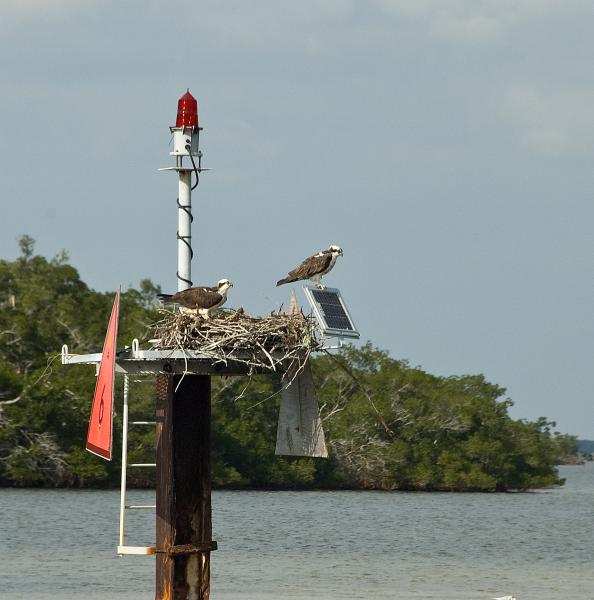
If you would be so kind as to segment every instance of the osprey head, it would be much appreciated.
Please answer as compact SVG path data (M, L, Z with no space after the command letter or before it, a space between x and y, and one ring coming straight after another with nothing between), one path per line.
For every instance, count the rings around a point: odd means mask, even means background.
M343 251L339 246L335 245L331 245L328 249L327 252L329 252L337 256L341 256L343 255Z
M217 287L218 291L223 293L227 291L230 287L233 287L233 283L229 280L225 278L222 279L217 282Z

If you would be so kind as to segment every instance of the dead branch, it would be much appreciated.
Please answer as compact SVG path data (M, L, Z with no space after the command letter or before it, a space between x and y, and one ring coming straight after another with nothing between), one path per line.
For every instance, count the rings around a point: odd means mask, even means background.
M80 332L76 329L71 327L67 322L57 317L56 320L61 326L65 328L68 333L76 346L82 346L83 344L82 340L80 336Z
M2 412L3 406L7 405L14 404L20 401L24 395L26 395L29 390L43 380L45 381L49 376L53 372L51 367L53 363L61 355L55 355L49 358L46 367L40 376L36 380L29 384L23 387L20 394L15 398L8 400L0 400L0 413Z
M367 399L373 409L386 432L390 437L394 437L394 432L388 425L367 387L353 371L353 370L336 357L326 351L326 354L348 374L359 387Z

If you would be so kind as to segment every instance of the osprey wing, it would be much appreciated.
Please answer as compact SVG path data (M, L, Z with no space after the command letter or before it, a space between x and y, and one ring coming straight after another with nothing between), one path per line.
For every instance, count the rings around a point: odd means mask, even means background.
M320 255L315 255L306 259L295 269L289 273L289 277L295 277L298 279L306 279L323 272L328 268L332 260L332 255L328 253L323 253Z
M321 253L305 259L298 267L289 272L287 277L277 282L277 286L282 284L310 278L325 271L331 263L332 259L332 254L328 253Z
M221 303L223 296L215 290L218 288L206 287L197 287L180 291L173 295L172 300L177 303L186 308L195 309L208 309L216 306Z

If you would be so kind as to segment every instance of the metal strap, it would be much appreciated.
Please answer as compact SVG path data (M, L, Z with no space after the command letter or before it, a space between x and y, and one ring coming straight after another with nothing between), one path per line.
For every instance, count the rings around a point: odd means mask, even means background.
M175 545L166 550L157 550L156 553L166 554L172 556L180 555L197 554L207 553L212 551L217 550L218 546L217 542L213 540L213 541L200 542L197 544L191 544Z

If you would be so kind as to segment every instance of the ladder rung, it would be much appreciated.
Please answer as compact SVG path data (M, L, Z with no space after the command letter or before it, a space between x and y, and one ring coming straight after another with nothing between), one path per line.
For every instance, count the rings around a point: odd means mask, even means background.
M156 546L117 546L117 554L122 555L126 554L147 555L151 555L156 553Z
M156 467L156 463L134 463L127 465L130 467Z
M156 421L133 421L129 424L134 425L156 425Z
M126 510L127 509L156 509L156 505L152 505L147 504L143 505L125 505Z

